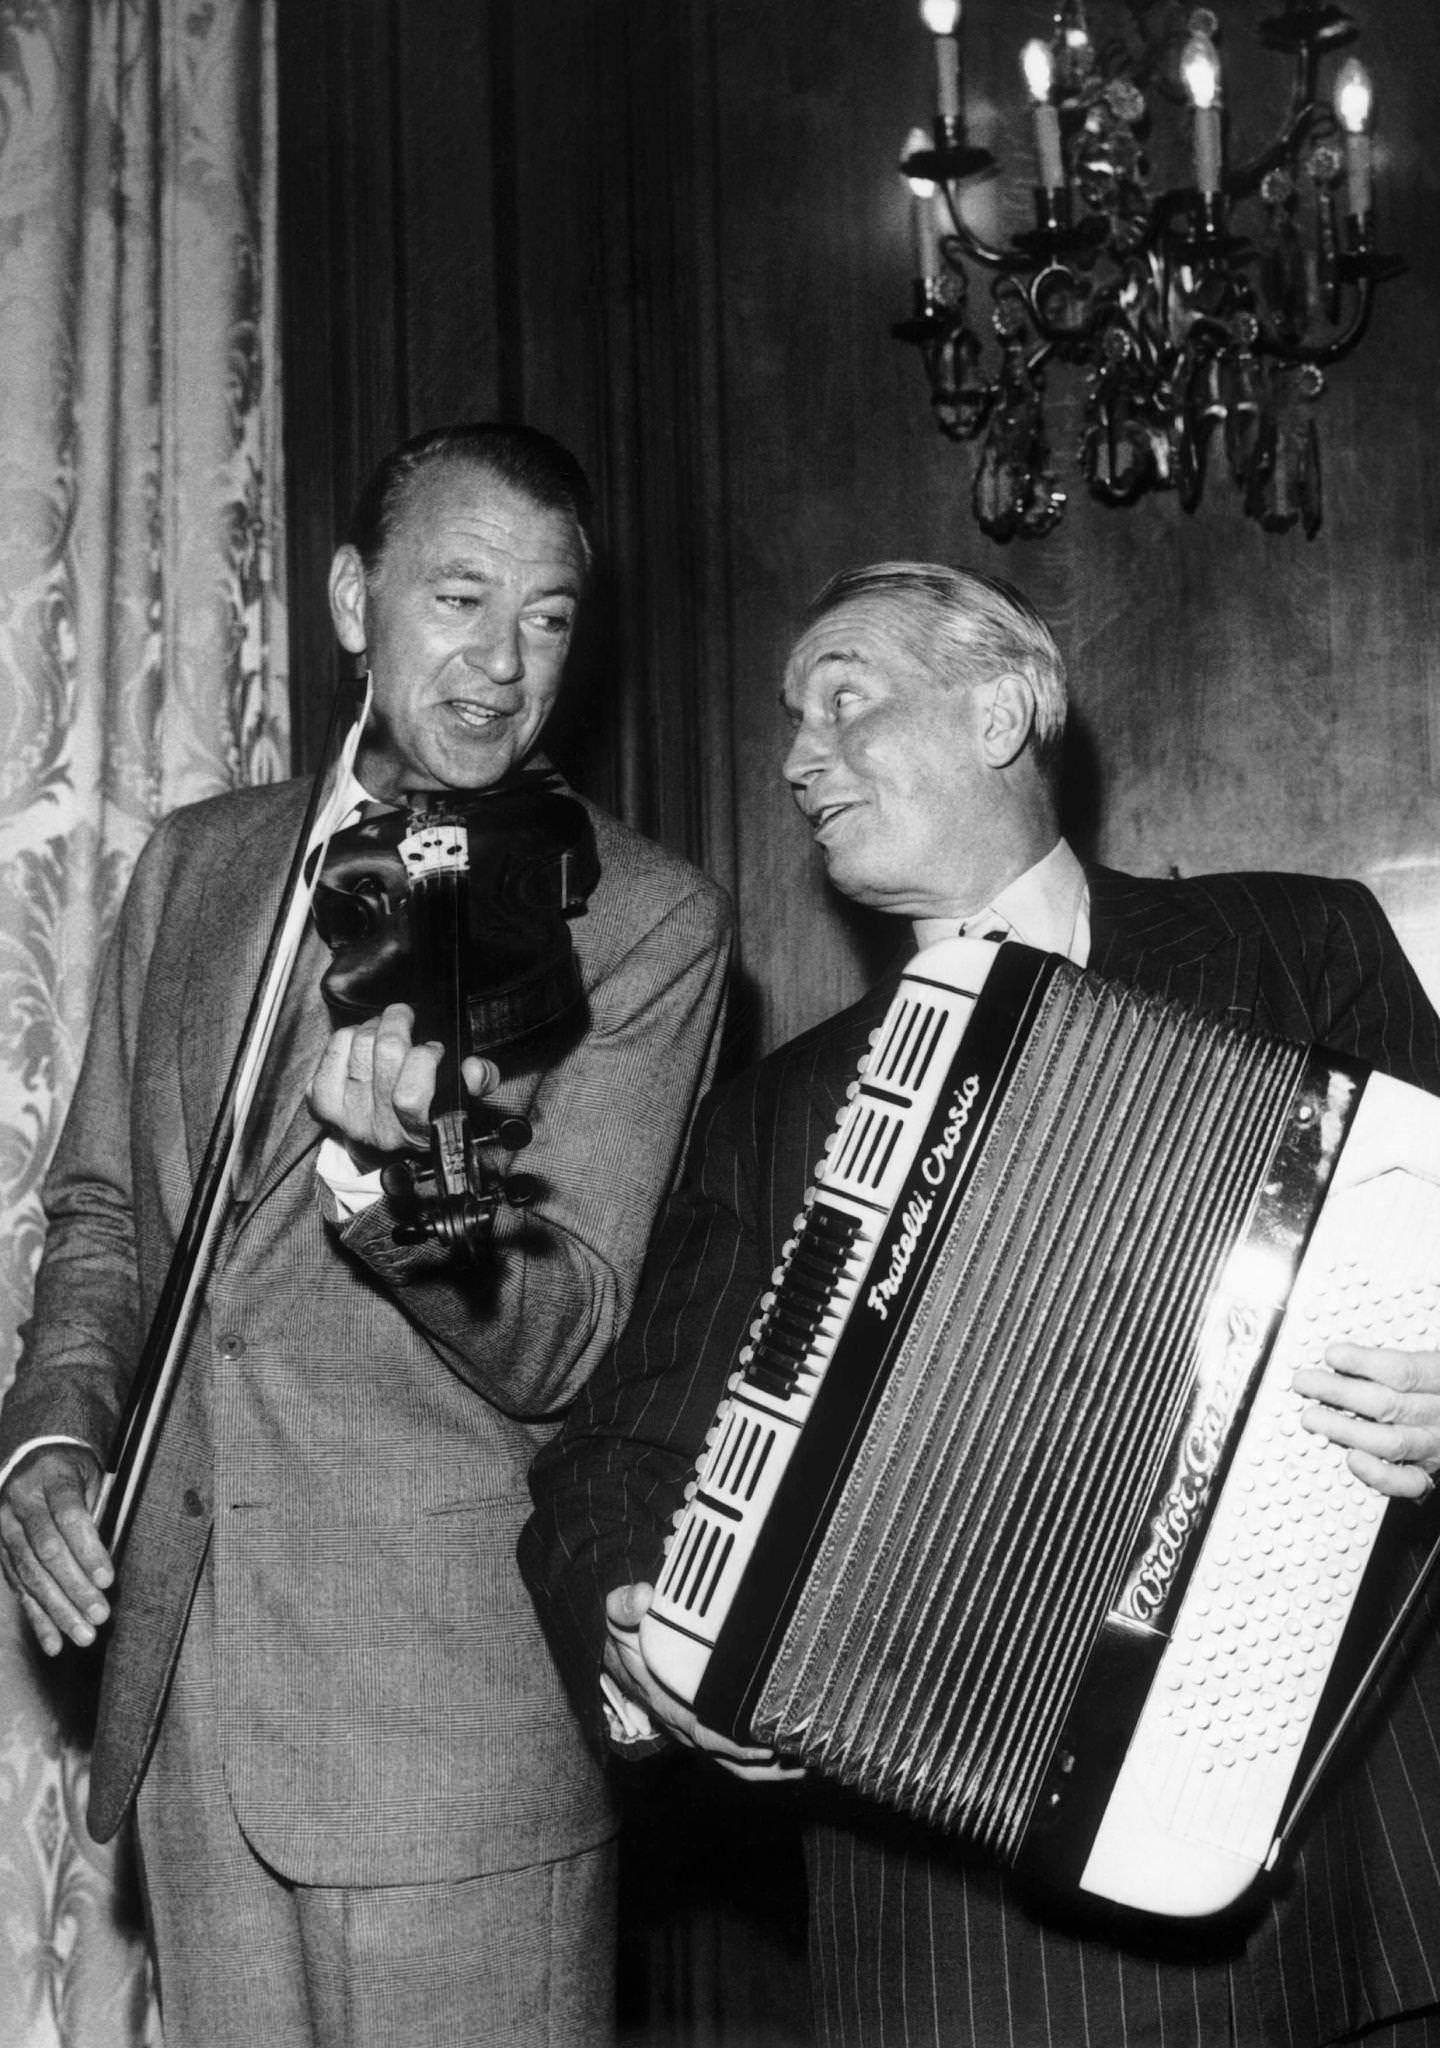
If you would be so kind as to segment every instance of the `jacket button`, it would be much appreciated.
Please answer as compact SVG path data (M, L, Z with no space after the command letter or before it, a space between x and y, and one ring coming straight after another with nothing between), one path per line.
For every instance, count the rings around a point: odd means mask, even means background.
M200 1518L205 1512L204 1503L199 1493L193 1488L186 1488L182 1498L182 1503L185 1513L192 1518Z
M218 1347L221 1357L227 1360L237 1360L243 1356L246 1348L244 1339L236 1333L227 1333L220 1338Z

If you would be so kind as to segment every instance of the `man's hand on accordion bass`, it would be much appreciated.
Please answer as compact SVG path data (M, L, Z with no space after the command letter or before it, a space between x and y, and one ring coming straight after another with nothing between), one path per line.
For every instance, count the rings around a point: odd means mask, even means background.
M708 1757L732 1775L750 1781L789 1781L805 1776L805 1769L780 1762L769 1748L740 1746L726 1737L699 1724L692 1709L661 1684L647 1664L640 1647L639 1624L650 1603L653 1587L642 1583L617 1587L607 1595L607 1641L603 1660L606 1676L628 1697L645 1709L655 1727L678 1743Z
M1327 1348L1325 1366L1299 1369L1294 1378L1295 1390L1311 1404L1303 1413L1303 1424L1348 1451L1348 1465L1357 1477L1385 1495L1419 1501L1428 1497L1440 1472L1440 1352L1391 1350L1336 1342Z

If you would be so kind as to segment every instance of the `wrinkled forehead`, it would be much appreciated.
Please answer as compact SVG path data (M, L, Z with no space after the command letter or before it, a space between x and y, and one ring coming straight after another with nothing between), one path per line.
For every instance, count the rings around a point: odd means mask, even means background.
M528 491L479 464L459 459L437 464L414 478L397 504L393 526L381 554L379 568L383 571L392 559L416 558L470 548L497 554L521 569L582 584L589 561L579 525L568 511L543 504Z
M813 680L822 679L831 669L850 666L916 674L938 682L942 668L937 658L936 619L931 608L920 594L891 595L871 593L844 603L823 615L804 631L792 650L783 673L782 697L788 701L803 693Z

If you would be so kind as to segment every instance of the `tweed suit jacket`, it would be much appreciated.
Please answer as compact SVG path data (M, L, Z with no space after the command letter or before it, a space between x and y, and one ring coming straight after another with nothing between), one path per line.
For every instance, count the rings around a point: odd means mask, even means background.
M504 1214L492 1256L467 1273L435 1245L397 1247L384 1201L340 1228L323 1213L314 1167L320 1132L303 1099L330 1028L318 986L325 950L312 935L294 977L215 1266L120 1567L92 1771L91 1826L104 1839L117 1828L143 1770L207 1545L213 1551L224 1770L235 1814L254 1848L283 1876L314 1884L413 1883L518 1866L591 1846L612 1829L605 1792L567 1706L513 1563L530 1458L626 1316L656 1205L674 1168L697 1085L710 1071L726 967L729 908L713 883L591 807L603 875L573 934L591 1014L588 1036L548 1071L506 1083L503 1100L531 1112L536 1134L521 1163L544 1184L534 1210ZM106 965L83 1072L45 1194L51 1223L27 1343L0 1421L0 1457L37 1434L69 1434L106 1451L167 1267L276 907L307 793L298 783L229 795L176 812L158 828L140 860Z
M1129 1933L1090 1925L1079 1934L1037 1920L1002 1880L928 1836L908 1926L882 1955L850 1850L853 1808L817 1804L823 1852L811 1856L811 1926L851 1915L867 1984L842 1994L843 2012L816 2015L824 2039L870 2041L1133 2043L1236 2042L1315 2046L1352 2024L1440 1999L1440 1639L1440 1598L1432 1594L1408 1667L1335 1786L1276 1897L1238 1941L1233 1930L1132 1953ZM665 1211L629 1330L531 1472L536 1511L522 1539L521 1561L578 1702L596 1730L604 1593L615 1584L654 1579L670 1517L865 1047L893 992L893 978L709 1098L698 1124L686 1176ZM1359 885L1280 875L1232 875L1166 882L1091 869L1091 966L1111 977L1269 1031L1354 1053L1403 1079L1440 1093L1440 1026L1373 897ZM868 2027L854 1997L873 2018L908 2001L913 2033ZM907 1884L904 1852L884 1873L893 1899ZM1440 1522L1434 1509L1416 1514L1417 1552ZM1032 2028L1002 2020L1046 1998ZM919 2022L920 1992L935 2003L934 2034Z

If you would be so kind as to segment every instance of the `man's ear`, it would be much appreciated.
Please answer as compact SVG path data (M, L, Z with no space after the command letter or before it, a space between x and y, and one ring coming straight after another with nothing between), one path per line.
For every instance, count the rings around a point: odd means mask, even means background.
M981 719L981 747L987 765L997 768L1007 767L1020 757L1030 742L1035 725L1035 700L1033 687L1028 677L1019 671L1006 671L992 681L984 698Z
M333 559L329 579L329 600L333 627L341 646L351 654L363 654L367 643L366 620L366 581L364 567L357 550L348 542L338 548Z

